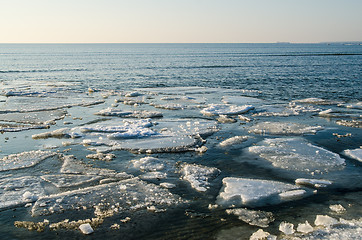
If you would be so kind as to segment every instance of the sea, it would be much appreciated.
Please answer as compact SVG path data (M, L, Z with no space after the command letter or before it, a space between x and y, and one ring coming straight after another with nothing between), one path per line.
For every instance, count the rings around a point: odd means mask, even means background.
M140 44L0 44L0 239L219 239L360 239L362 232L362 66L362 43L329 43L307 44L281 43L238 43Z

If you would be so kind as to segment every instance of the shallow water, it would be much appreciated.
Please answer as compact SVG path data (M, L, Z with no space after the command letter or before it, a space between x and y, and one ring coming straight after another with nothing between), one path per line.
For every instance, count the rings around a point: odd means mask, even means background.
M316 215L328 215L337 219L359 220L361 215L362 163L343 151L359 149L362 144L361 113L362 47L358 46L315 44L91 44L43 45L1 44L0 49L0 147L1 239L97 238L124 239L247 239L261 227L251 225L226 212L228 208L243 208L272 212L274 220L264 230L281 238L283 234L277 229L283 220L297 225L307 220L313 226ZM261 187L250 186L239 192L231 199L221 199L226 187L223 183L224 178L243 179L256 179L262 181ZM49 226L65 220L74 221L96 218L102 219L100 224L92 223L94 234L85 237L76 224L72 227L56 229ZM275 186L291 185L309 194L282 199L283 187L270 188L270 181L279 182ZM43 222L49 220L42 233L14 226L15 221ZM332 184L325 186L295 186L295 180L299 178L328 180ZM231 141L225 147L219 143L236 136L244 136L242 141ZM329 208L336 204L342 205L346 210L338 213ZM233 121L218 120L220 114L227 114ZM50 151L49 158L40 152L22 153L37 150ZM146 157L154 157L152 161L141 161ZM117 113L112 117L101 112Z

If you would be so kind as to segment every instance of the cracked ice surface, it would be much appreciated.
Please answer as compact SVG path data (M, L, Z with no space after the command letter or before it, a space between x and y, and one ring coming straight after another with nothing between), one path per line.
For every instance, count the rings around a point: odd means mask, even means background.
M303 194L297 193L299 194L294 195L294 190L302 190L298 186L281 182L266 180L255 179L241 178L227 177L222 180L224 187L220 192L217 198L217 204L224 206L246 206L253 207L269 205L274 204L278 204L285 201L295 200L296 199L306 197L312 193L308 190L304 190ZM283 198L282 194L291 193L289 198Z
M343 153L348 156L361 162L362 162L362 147L361 147L357 149L350 149L344 150L344 152Z
M52 156L56 155L57 154L49 151L44 151L38 150L36 151L32 151L24 152L16 154L12 154L4 157L0 160L0 172L3 171L25 168L34 166L45 159Z
M165 189L153 184L147 183L136 178L124 180L116 182L86 188L42 197L37 200L32 209L32 216L47 215L62 212L68 210L81 209L102 208L102 211L111 211L115 213L123 211L146 209L149 207L154 206L158 208L167 207L180 204L185 201Z
M309 143L305 140L301 138L278 138L274 139L266 139L260 142L255 146L247 148L248 151L256 154L272 163L274 167L310 173L317 172L327 172L331 170L338 170L343 169L345 161L337 154Z
M9 178L0 180L0 209L21 205L27 203L36 201L41 196L45 195L45 191L42 185L43 180L39 177L27 176L16 178Z

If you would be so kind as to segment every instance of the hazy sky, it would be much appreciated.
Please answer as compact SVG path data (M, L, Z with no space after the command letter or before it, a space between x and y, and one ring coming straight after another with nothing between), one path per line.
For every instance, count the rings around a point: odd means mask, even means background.
M126 43L203 42L275 42L279 41L298 42L349 41L362 41L362 0L0 0L0 43L96 43L113 42Z

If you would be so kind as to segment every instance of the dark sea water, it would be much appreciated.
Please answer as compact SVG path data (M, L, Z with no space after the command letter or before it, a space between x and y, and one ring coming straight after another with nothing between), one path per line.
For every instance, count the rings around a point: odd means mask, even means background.
M338 229L323 228L325 232L294 236L304 239L330 239L335 232L336 239L358 239L362 230L362 177L361 150L351 157L345 150L358 150L362 144L362 46L341 44L298 44L276 43L272 44L0 44L0 239L247 239L261 227L250 224L226 213L225 209L244 208L272 213L274 221L262 229L281 238L285 237L279 229L279 224L284 221L293 223L295 231L298 224L307 221L314 227L316 215L324 215L356 222L337 225ZM277 194L249 203L240 204L240 196L233 197L234 205L220 201L220 195L226 187L222 180L231 177L293 184L300 178L329 180L331 184L325 187L302 187L311 195L281 202ZM95 229L92 235L84 236L77 227L53 230L47 225L42 233L14 226L15 221L45 222L54 223L90 219L98 216L94 209L101 203L106 210L112 210ZM232 113L230 109L225 112L235 122L223 122L215 112L206 115L204 110L213 107L241 107L252 104L251 111ZM164 117L144 116L112 116L99 113L106 110L119 112L156 111ZM192 177L207 189L201 191L191 184L183 166L195 167ZM234 136L246 136L248 140L223 147L219 143ZM149 170L147 163L138 168L136 162L145 157L157 158ZM97 153L113 154L113 159L107 161L86 156ZM53 155L44 159L40 152L33 152L26 158L28 151L48 151ZM128 186L121 174L126 172L134 183ZM267 191L269 187L262 185L245 191ZM60 129L62 134L38 137L42 133L48 133ZM339 212L330 208L339 204L346 209ZM152 187L166 191L166 195L156 194ZM169 199L176 201L165 206L161 199ZM163 188L161 183L172 183L172 188ZM265 145L267 141L277 140L275 145ZM291 144L281 149L284 140ZM66 159L70 156L75 158L67 164ZM152 125L144 127L142 120ZM100 190L105 185L110 191Z

